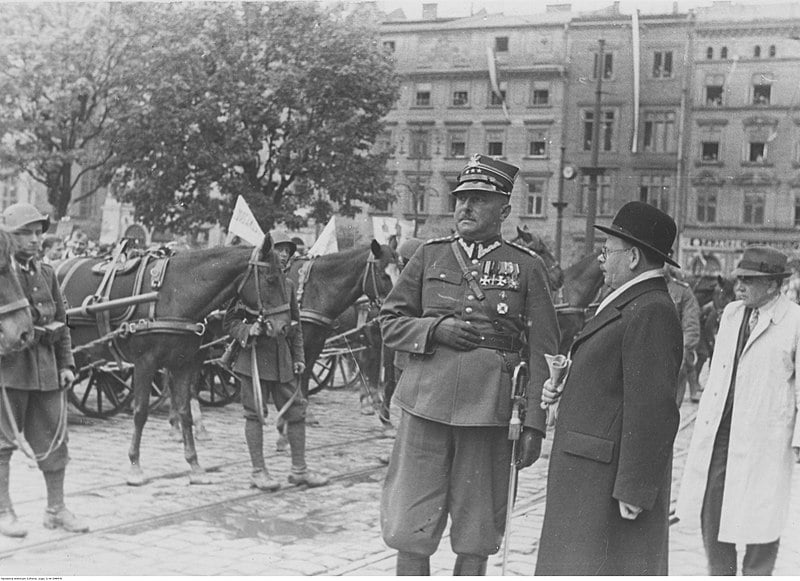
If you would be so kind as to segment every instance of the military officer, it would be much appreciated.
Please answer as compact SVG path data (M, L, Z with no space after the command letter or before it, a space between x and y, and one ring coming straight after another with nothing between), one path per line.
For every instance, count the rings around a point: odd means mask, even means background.
M686 386L689 379L688 375L697 359L696 351L700 337L700 309L699 304L689 284L675 277L673 267L665 263L664 270L664 276L667 283L668 291L678 312L683 333L683 343L684 349L682 363L679 373L676 400L678 407L680 407L685 396ZM690 381L690 397L693 402L699 401L698 385L693 385Z
M455 208L456 236L428 241L415 252L384 304L380 316L384 341L389 348L408 353L408 360L393 397L402 414L383 491L381 509L382 536L387 544L398 551L397 575L429 575L429 558L436 550L449 515L452 520L451 543L456 556L455 575L485 575L487 556L498 552L504 532L511 453L508 428L512 405L512 372L525 359L530 371L528 402L517 465L520 469L529 466L539 457L546 419L539 406L541 385L549 376L544 354L557 352L559 332L544 263L535 253L501 239L501 225L511 212L509 202L518 167L484 156L475 154L459 176Z
M67 441L66 390L74 379L74 364L69 329L66 325L65 305L53 268L39 260L43 232L48 231L50 219L29 203L15 203L3 212L4 225L15 235L18 247L15 257L22 285L34 314L35 340L27 349L0 357L0 491L0 534L12 537L24 537L28 530L17 520L9 494L10 460L12 453L23 441L17 433L24 435L43 475L47 490L47 506L43 523L46 528L58 528L71 532L87 532L90 526L65 507L64 500L65 469L69 459Z

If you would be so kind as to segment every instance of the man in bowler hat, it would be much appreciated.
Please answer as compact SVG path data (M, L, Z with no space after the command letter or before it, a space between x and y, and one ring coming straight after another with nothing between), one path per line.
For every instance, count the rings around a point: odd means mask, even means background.
M546 421L539 404L542 383L549 375L544 353L557 353L559 333L544 262L534 252L501 239L501 225L510 212L509 201L518 167L484 156L475 154L459 176L459 185L454 189L457 236L428 241L416 250L384 304L380 316L385 345L409 355L393 399L402 412L381 500L381 522L384 541L398 551L397 575L429 575L429 557L436 551L447 521L451 517L451 546L457 556L454 575L484 575L488 555L498 552L504 533L512 447L508 437L512 403L512 372L523 359L530 369L529 403L519 442L518 468L530 466L539 456Z
M737 300L728 304L722 314L706 388L700 403L681 485L677 513L683 524L700 524L710 575L735 575L737 571L737 545L746 547L741 569L745 575L771 575L775 564L780 537L788 515L793 465L800 457L800 423L797 418L800 402L797 382L800 369L800 307L780 292L783 280L791 274L785 253L767 246L751 246L745 249L742 259L733 273L737 278Z
M575 340L571 349L572 367L563 386L553 386L549 380L544 384L543 401L552 405L558 400L556 427L550 459L545 515L538 553L536 575L667 575L668 525L672 448L680 417L675 399L676 381L683 354L682 328L662 273L664 262L678 266L668 255L676 234L676 225L670 217L647 203L631 202L621 207L610 226L594 226L608 235L598 259L610 291Z

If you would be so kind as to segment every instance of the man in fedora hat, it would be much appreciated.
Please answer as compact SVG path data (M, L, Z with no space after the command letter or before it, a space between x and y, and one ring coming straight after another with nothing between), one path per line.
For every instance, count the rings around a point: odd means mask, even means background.
M800 424L796 420L800 402L797 383L800 370L800 307L779 292L784 278L791 275L786 254L767 246L751 246L745 249L742 259L733 273L737 278L737 300L730 303L723 312L705 391L700 403L681 485L677 513L682 522L700 524L710 575L735 575L737 571L737 545L746 545L742 568L745 575L771 575L776 560L780 536L788 514L793 464L800 459Z
M10 460L12 453L20 444L19 432L30 446L45 480L47 491L47 506L43 525L48 528L59 528L71 532L86 532L90 528L64 505L64 487L65 469L69 459L67 444L66 391L74 379L74 364L69 329L66 325L65 304L53 268L39 260L42 236L49 228L50 220L30 203L15 203L3 212L4 226L14 233L18 247L15 258L20 274L20 281L34 313L35 341L25 350L0 357L0 490L0 534L13 537L24 537L28 530L17 520L9 494Z
M560 400L550 461L545 514L538 553L536 575L667 575L668 531L672 445L678 427L679 415L675 399L677 377L683 353L681 325L662 273L664 262L678 266L668 255L676 234L676 225L670 217L647 203L631 202L621 208L610 226L594 226L609 235L598 258L610 291L575 340L571 349L572 367L563 386L552 386L549 380L544 384L543 401L551 405Z
M382 308L380 317L385 345L408 354L393 400L401 412L380 506L383 540L398 552L397 575L429 575L429 557L436 551L447 521L451 517L451 547L456 554L455 575L484 575L488 556L498 552L504 533L512 445L508 438L512 404L512 372L523 359L530 369L529 405L520 437L518 467L530 466L538 458L545 429L545 416L539 405L541 386L549 373L544 354L557 352L559 333L544 262L535 253L501 239L501 225L510 212L509 202L518 167L486 156L474 155L461 173L454 192L457 236L427 241L414 252Z

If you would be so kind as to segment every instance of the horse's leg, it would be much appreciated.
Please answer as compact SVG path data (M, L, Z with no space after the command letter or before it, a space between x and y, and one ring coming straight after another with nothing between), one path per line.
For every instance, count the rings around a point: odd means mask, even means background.
M135 362L135 370L133 374L133 389L134 393L133 416L134 429L128 454L130 462L129 471L126 482L132 486L140 486L148 482L140 466L140 447L143 430L147 420L149 409L148 409L151 385L156 370L154 357L148 355Z
M172 374L173 380L171 384L171 394L180 422L183 438L185 459L190 464L190 484L208 484L212 482L198 461L193 432L193 421L190 400L191 386L199 379L199 367L196 361L192 360L184 364Z

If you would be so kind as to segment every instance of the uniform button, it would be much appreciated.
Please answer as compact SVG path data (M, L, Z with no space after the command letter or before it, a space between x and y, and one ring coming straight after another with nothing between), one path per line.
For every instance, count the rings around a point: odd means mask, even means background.
M467 296L467 300L474 300L475 298L475 296L471 294Z
M444 273L442 273L438 276L442 279L445 279L446 278L446 274Z
M418 343L414 343L414 348L418 348L419 346L419 344Z
M32 290L34 291L38 291L38 287L36 287L34 286Z
M472 307L466 307L465 310L466 313L472 313L473 311Z
M477 259L473 259L471 260L472 264L478 264L479 260Z
M472 271L471 274L473 277L477 277L478 276L478 272L476 271Z

